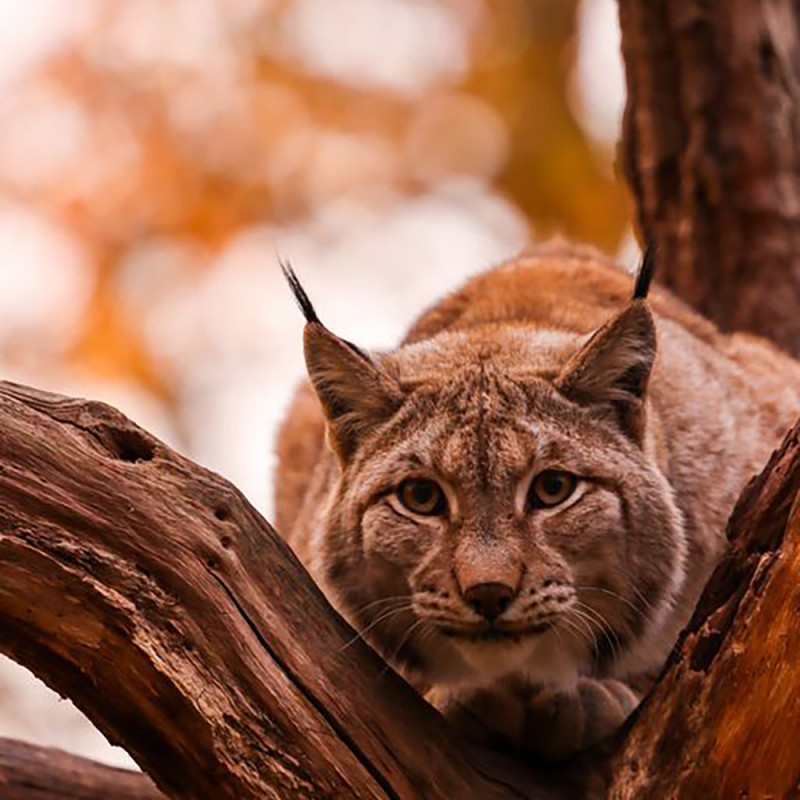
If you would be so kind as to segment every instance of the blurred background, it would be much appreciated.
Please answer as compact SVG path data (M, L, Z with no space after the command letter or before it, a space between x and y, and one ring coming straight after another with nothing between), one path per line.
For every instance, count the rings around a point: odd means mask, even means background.
M230 478L270 517L273 434L302 371L301 318L276 268L278 256L292 261L329 328L367 348L391 347L420 310L470 275L518 252L531 240L559 233L597 245L630 266L637 258L625 188L615 171L614 154L625 94L615 0L0 0L0 377L110 402L177 449ZM131 764L124 752L111 747L68 702L60 700L24 670L3 659L0 663L0 735L55 745L114 764Z

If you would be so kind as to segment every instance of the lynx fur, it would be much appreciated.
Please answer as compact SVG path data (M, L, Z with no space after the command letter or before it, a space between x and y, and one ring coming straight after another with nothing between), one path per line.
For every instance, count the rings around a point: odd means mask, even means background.
M333 334L320 322L298 283L293 286L306 312L305 355L310 380L299 388L279 435L276 524L333 604L361 634L464 733L487 744L556 759L597 743L618 728L649 686L685 625L711 571L725 549L725 522L744 483L760 468L800 410L800 366L767 342L749 335L722 333L661 288L648 293L645 273L634 297L631 277L594 251L555 242L476 277L420 317L397 350L368 354Z

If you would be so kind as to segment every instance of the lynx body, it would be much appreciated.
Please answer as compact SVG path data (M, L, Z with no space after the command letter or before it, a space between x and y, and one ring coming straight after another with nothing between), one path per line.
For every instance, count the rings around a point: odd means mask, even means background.
M800 411L800 366L765 341L744 334L724 335L665 291L655 288L648 300L631 300L633 279L592 250L551 243L475 278L420 317L396 351L368 355L325 329L308 304L305 350L310 382L300 387L279 435L276 523L332 602L375 647L468 735L553 758L595 743L621 724L668 655L725 546L724 524L744 483L758 470Z

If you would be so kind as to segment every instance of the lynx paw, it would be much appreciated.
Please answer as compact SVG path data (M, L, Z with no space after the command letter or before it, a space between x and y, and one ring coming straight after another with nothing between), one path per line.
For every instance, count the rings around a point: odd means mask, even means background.
M560 760L597 744L611 735L620 727L639 702L637 695L626 685L618 681L584 678L579 681L576 691L570 693L526 686L463 690L445 690L438 688L428 693L427 698L464 737L475 743L501 750L521 752L547 761Z

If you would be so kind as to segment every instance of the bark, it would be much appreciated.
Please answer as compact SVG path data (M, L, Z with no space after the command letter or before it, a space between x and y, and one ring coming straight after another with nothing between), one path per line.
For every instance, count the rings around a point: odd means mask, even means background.
M783 798L796 796L800 778L800 716L797 699L800 694L800 631L795 616L800 602L800 506L794 501L800 486L800 426L798 422L761 475L752 481L741 497L729 523L730 552L712 576L690 623L655 689L636 716L624 746L613 766L614 777L609 796L619 800L637 798Z
M159 792L149 778L140 773L108 767L55 749L37 747L5 739L0 739L0 796L5 800L125 800L165 800L164 795Z
M169 798L360 797L425 798L547 798L559 800L604 796L611 774L611 798L785 796L800 778L800 756L794 746L800 727L795 698L800 692L800 675L793 668L800 653L800 634L792 620L800 600L800 512L792 508L800 482L800 423L741 498L730 523L731 550L710 581L686 634L625 738L599 752L555 770L538 770L462 746L438 715L364 645L330 607L282 541L229 483L179 456L107 406L0 383L0 648L73 700L111 739L125 747ZM160 797L143 776L102 767L74 757L6 742L0 744L0 796L16 800L40 798Z
M0 649L75 702L111 741L122 745L170 798L259 799L274 797L444 798L555 798L585 793L578 783L592 776L589 770L542 773L463 748L440 717L377 657L332 609L285 544L231 484L173 452L107 405L58 397L8 383L0 388Z
M644 237L657 243L660 280L726 330L746 330L770 337L789 352L800 355L800 227L800 50L796 0L729 0L725 2L700 2L696 0L620 0L619 5L628 94L621 160L636 203L639 226Z
M620 158L635 200L641 233L657 244L659 279L725 329L743 329L767 336L791 353L800 356L800 238L798 231L800 216L800 45L798 38L800 7L795 0L767 0L700 3L696 0L619 0L628 93ZM612 766L613 777L609 795L614 798L787 797L797 794L800 760L793 747L800 734L796 665L800 642L791 616L800 600L799 515L792 505L800 483L800 448L797 426L759 478L745 491L729 523L730 553L714 574L689 625L655 689L632 722L627 739Z

